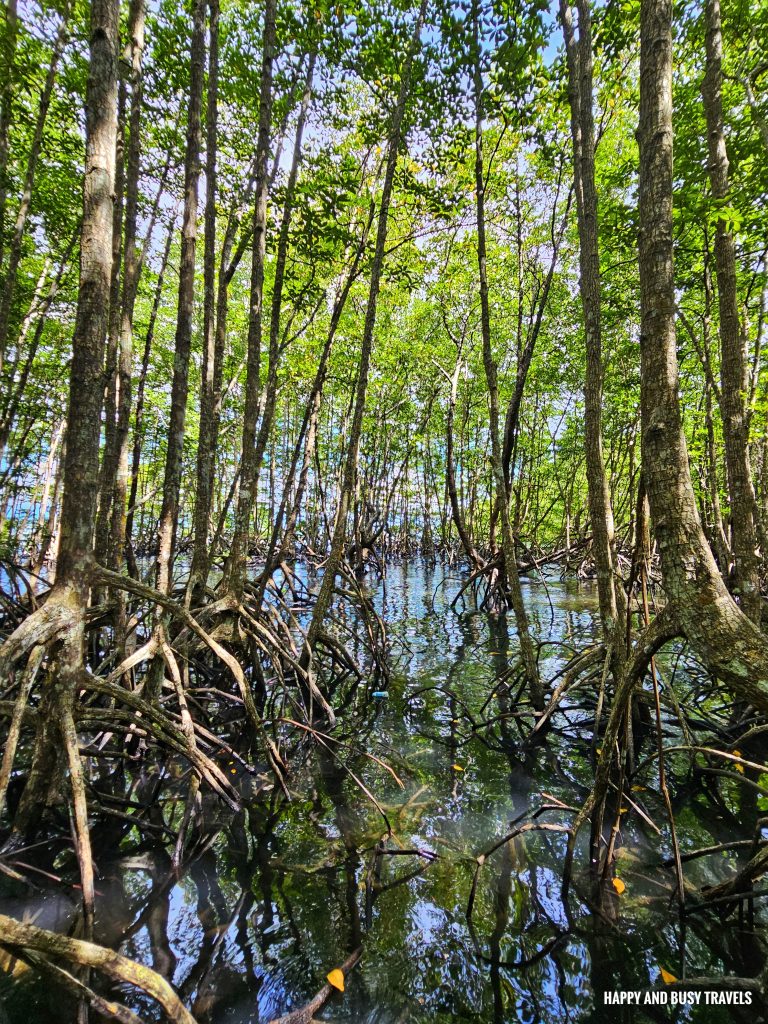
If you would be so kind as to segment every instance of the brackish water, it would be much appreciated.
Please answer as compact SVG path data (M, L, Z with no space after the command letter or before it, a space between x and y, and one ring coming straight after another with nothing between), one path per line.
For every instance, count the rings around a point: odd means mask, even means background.
M347 987L317 1015L322 1021L373 1024L480 1022L750 1021L764 1020L765 1008L757 998L751 1007L625 1010L603 1005L604 991L656 986L660 968L690 976L755 975L762 968L761 921L720 921L709 914L690 914L684 929L669 899L674 875L661 863L671 848L654 770L631 795L660 830L660 836L632 810L623 819L616 874L626 885L603 916L588 909L584 842L580 846L569 920L559 895L566 836L558 831L530 832L500 847L479 870L471 924L466 914L477 857L510 831L510 821L556 798L573 808L582 804L593 776L589 702L575 695L542 746L523 754L511 690L498 681L515 646L513 621L470 611L457 615L448 606L461 581L447 566L419 563L389 565L385 582L375 584L375 600L390 629L392 675L384 691L374 679L350 690L337 732L341 745L306 742L292 764L290 805L270 791L253 796L234 819L207 797L193 839L191 862L179 880L170 871L169 847L131 832L118 843L95 845L99 890L96 938L171 978L201 1024L258 1024L304 1005L324 983L326 973L361 946L363 958L347 979ZM541 660L545 678L555 674L570 647L582 649L592 638L597 604L589 584L533 581L524 586L534 634L554 641ZM724 784L721 806L680 785L673 795L683 851L754 834L737 785ZM16 965L13 976L0 975L0 1024L70 1021L74 1010L54 988ZM24 891L0 876L0 910L64 932L75 916L76 888ZM686 878L696 887L730 876L738 862L738 851L687 863ZM115 990L146 1021L159 1019L149 1001ZM567 826L574 816L568 810L549 810L537 820ZM60 854L50 869L74 881L72 858ZM393 829L383 856L375 857L376 846L387 831L384 815ZM360 633L360 624L349 620L350 637ZM467 717L483 726L473 733ZM652 734L641 757L653 750Z

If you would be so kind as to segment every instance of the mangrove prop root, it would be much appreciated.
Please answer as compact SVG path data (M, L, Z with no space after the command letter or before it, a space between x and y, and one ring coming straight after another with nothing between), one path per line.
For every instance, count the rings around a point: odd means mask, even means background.
M40 645L32 649L19 689L18 696L14 704L13 710L0 769L0 816L2 814L24 716L29 695L37 673L45 653L45 647Z
M568 896L575 845L579 832L594 811L600 823L608 787L613 756L633 691L647 670L651 659L664 644L680 634L680 627L670 613L663 609L637 640L631 658L627 663L622 677L616 689L602 742L602 751L598 761L594 786L576 818L569 838L563 874L562 893L564 901Z
M78 746L76 729L70 706L61 708L61 731L66 750L72 795L75 842L82 888L82 896L86 938L90 940L93 935L95 890L93 863L88 822L88 815L84 776Z
M544 822L536 822L536 818L546 811L551 810L572 810L559 802L555 804L540 806L532 815L533 820L517 825L500 839L495 840L493 844L475 857L476 864L467 904L466 911L467 920L471 923L480 873L487 859L502 847L521 835L533 832L552 832L570 834L570 827L561 824Z
M750 859L744 867L731 879L714 886L702 892L702 897L705 901L710 902L733 896L749 888L756 879L768 871L768 845Z
M64 936L0 914L0 940L3 944L56 957L81 966L94 968L118 982L134 986L156 1001L163 1009L166 1019L174 1024L196 1024L195 1020L166 980L150 968L141 965L113 951L93 943Z
M78 999L87 1001L98 1013L121 1024L144 1024L140 1018L125 1006L100 996L68 971L50 961L44 956L14 947L8 947L17 959L26 963L33 969Z
M158 741L164 743L187 758L194 768L214 791L234 810L239 809L239 802L229 781L215 762L208 758L196 745L191 747L183 731L169 717L155 706L144 700L135 693L88 674L84 674L81 679L81 684L84 689L108 695L115 701L126 705L140 715L143 727L153 734Z

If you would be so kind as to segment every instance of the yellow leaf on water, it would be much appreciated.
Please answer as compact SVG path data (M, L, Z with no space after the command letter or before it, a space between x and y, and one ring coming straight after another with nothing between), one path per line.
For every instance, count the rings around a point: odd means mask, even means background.
M671 984L679 980L673 975L667 971L660 965L660 971L662 980L666 984Z
M620 814L624 814L628 813L629 808L623 805L620 809Z
M340 992L344 992L345 986L345 980L343 972L338 968L333 968L327 975L327 980L329 984Z
M453 770L460 772L462 772L465 770L461 765L457 764L453 764L452 766Z
M618 895L623 894L626 888L625 883L620 878L616 877L612 881L613 886Z
M642 792L646 791L646 787L641 785L634 785L630 788L632 792Z

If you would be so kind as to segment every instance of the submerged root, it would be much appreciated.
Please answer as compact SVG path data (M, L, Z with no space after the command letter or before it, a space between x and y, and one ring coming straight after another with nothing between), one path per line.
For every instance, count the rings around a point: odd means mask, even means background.
M620 817L631 809L657 836L663 833L629 790L645 790L645 785L629 785L653 765L658 772L658 797L666 817L672 853L664 862L676 872L669 900L677 900L679 913L695 912L710 907L729 910L739 900L750 902L753 883L768 870L768 851L758 836L752 844L751 856L732 878L697 893L685 882L682 864L688 859L742 846L746 843L719 844L690 855L680 854L674 808L667 778L666 757L688 751L692 756L690 772L696 780L722 776L749 788L757 786L750 774L757 778L767 770L767 766L742 754L745 745L764 730L764 726L751 715L730 723L727 730L700 710L683 710L674 690L674 669L665 689L664 704L689 742L664 746L663 738L661 682L654 655L669 641L685 635L679 622L669 609L663 609L638 637L619 683L610 699L605 727L599 740L599 712L594 721L593 746L598 741L595 782L574 821L567 848L562 879L562 897L567 908L576 843L581 830L588 820L591 824L590 871L599 908L605 906L605 893L623 892L623 882L613 879L615 851L625 819ZM640 684L649 672L653 689L643 697L656 711L640 727L656 737L656 751L638 764L634 764L632 703ZM572 658L545 714L549 721L565 691L572 689L590 666L584 652ZM691 740L691 727L734 738L725 750L716 749L717 743L706 745ZM686 895L699 896L690 909L685 907ZM610 797L612 820L606 824ZM694 758L704 758L704 765L696 766ZM601 686L598 711L603 699ZM531 737L540 730L538 722Z
M32 650L19 687L19 692L14 705L0 769L0 817L4 809L8 786L10 780L24 714L27 709L28 699L38 671L42 663L45 653L44 645L39 645Z
M539 717L531 732L527 741L529 745L544 729L559 706L564 696L577 685L583 685L592 675L581 675L586 671L603 662L607 665L610 659L610 654L602 645L577 654L563 670L561 682L556 687L548 704Z
M12 952L16 949L40 953L84 967L93 968L121 984L126 984L139 989L159 1004L168 1020L176 1024L196 1024L194 1019L166 980L154 971L108 949L90 942L64 936L0 914L0 943Z
M575 845L580 831L588 820L592 819L593 843L592 867L600 877L602 873L598 846L602 831L606 800L609 791L611 771L616 764L619 739L623 729L634 690L644 677L652 658L665 643L680 635L680 630L676 621L666 610L662 610L638 639L614 694L607 720L597 765L594 785L576 818L569 838L563 874L562 890L563 900L567 899L570 884Z

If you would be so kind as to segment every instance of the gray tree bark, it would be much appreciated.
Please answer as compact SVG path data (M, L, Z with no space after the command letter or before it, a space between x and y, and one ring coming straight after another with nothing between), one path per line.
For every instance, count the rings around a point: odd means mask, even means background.
M206 581L209 566L208 549L218 427L216 412L215 378L217 370L216 275L215 265L217 178L219 45L219 0L209 0L209 49L206 117L206 198L204 223L203 306L203 354L196 478L193 558L189 584L194 588Z
M479 12L475 4L473 11L475 122L475 177L478 269L480 286L481 328L484 366L488 393L491 447L491 458L501 530L504 573L516 624L524 669L534 708L543 709L544 695L517 568L516 554L509 513L509 495L503 467L503 456L499 422L499 398L496 367L492 350L486 242L485 205L485 180L483 154L483 86L480 62L479 31Z
M574 32L571 7L567 0L560 0L560 17L565 39L568 68L574 174L580 249L580 291L585 333L586 360L584 398L585 451L589 506L602 628L607 641L611 646L614 674L618 678L622 670L626 608L624 589L618 572L612 503L604 466L602 436L603 368L600 267L598 233L598 200L595 182L595 141L593 107L593 60L589 0L577 0L578 22L578 40Z
M194 303L195 258L197 235L198 187L200 168L201 123L205 54L205 0L194 0L192 33L190 87L188 109L181 253L179 273L178 305L173 375L162 505L158 535L158 550L156 570L157 589L166 595L171 589L172 562L178 516L183 453Z
M710 673L728 685L739 698L768 711L768 657L764 635L738 607L722 580L700 523L691 477L679 399L675 323L672 210L673 184L672 75L672 0L642 0L641 9L640 101L639 252L641 312L641 398L643 470L670 616L674 616L687 639Z
M125 558L127 512L126 501L129 478L129 452L133 365L133 317L143 259L138 247L137 229L141 144L141 125L143 102L143 85L142 64L146 12L144 0L131 0L129 16L129 37L126 54L131 66L130 78L132 90L129 120L129 135L127 155L124 256L118 367L118 392L116 434L116 469L110 538L110 567L119 571Z
M52 786L67 766L72 792L77 854L80 867L86 939L91 937L93 925L94 885L84 782L73 718L78 681L83 669L85 619L93 560L93 529L99 474L99 447L103 390L103 363L108 322L112 259L112 226L115 162L119 0L93 0L91 7L89 76L86 88L86 144L78 301L72 348L60 536L56 581L45 605L26 619L0 649L0 662L13 658L20 651L60 638L55 670L41 702L31 769L14 822L14 835L22 834L39 817Z
M718 297L721 358L720 404L731 515L731 526L735 567L735 591L746 614L759 625L761 612L760 580L758 571L757 538L754 516L755 499L748 448L749 422L748 406L749 371L738 312L735 238L725 219L719 218L715 228L714 250ZM722 94L722 69L723 47L719 0L707 0L705 7L706 29L706 72L702 87L706 122L709 160L708 167L713 200L724 201L729 195L729 167L724 128Z
M273 93L272 82L276 40L276 0L265 0L258 130L256 154L256 184L253 213L250 300L242 445L241 479L236 510L234 531L226 572L228 587L237 598L241 595L245 579L247 548L251 517L256 498L255 448L260 398L260 372L263 325L263 295L267 221L267 204L269 188L268 167Z

